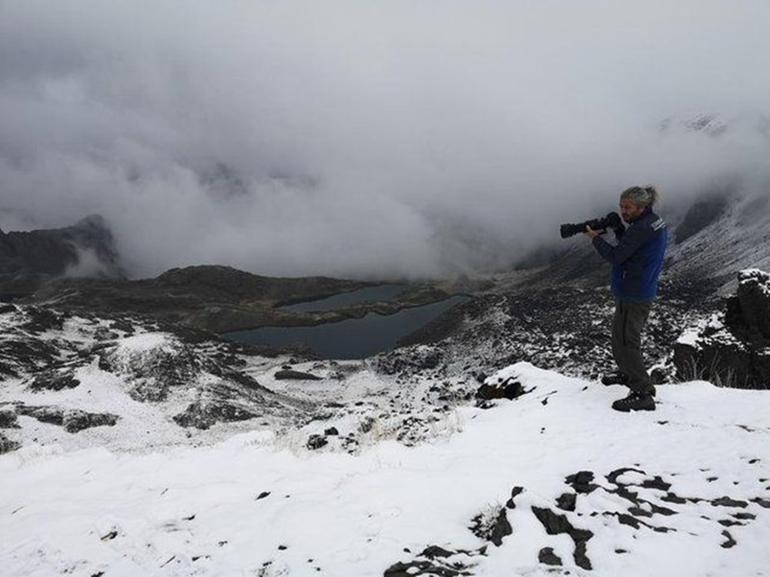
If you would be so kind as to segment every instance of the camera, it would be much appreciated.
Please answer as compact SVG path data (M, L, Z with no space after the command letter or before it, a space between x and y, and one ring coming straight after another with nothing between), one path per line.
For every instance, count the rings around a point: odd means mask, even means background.
M589 220L581 223L571 224L562 224L560 227L560 234L563 239L585 232L587 226L594 230L606 232L607 229L613 229L616 233L623 230L623 226L621 218L616 212L610 212L606 217Z

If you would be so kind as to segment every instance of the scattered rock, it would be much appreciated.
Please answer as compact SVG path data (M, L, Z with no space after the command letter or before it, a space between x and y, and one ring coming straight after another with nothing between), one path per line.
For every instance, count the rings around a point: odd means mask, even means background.
M449 577L472 576L473 572L469 570L473 565L469 562L458 561L456 556L460 555L469 558L486 554L486 545L476 550L448 550L442 547L433 545L424 549L419 558L409 562L397 562L386 569L383 577L412 577L422 575L426 576ZM408 553L409 549L405 547L404 551ZM450 561L449 559L455 557Z
M566 477L566 483L572 486L577 493L588 494L598 488L597 484L592 483L594 476L593 472L589 471L582 471Z
M749 504L745 501L732 499L726 496L720 497L722 498L715 499L710 502L715 506L734 507L746 508Z
M506 507L510 509L516 509L515 498L524 491L524 488L519 486L512 487L511 496L506 503Z
M580 567L584 569L591 570L592 568L590 560L587 556L587 541L593 537L593 533L588 530L575 528L568 520L566 516L557 514L546 508L541 508L533 506L532 511L545 528L547 533L551 535L566 533L572 538L575 545L575 550L573 555L575 563Z
M18 428L17 420L17 416L14 411L2 410L0 413L0 428Z
M444 359L444 353L440 347L428 345L419 345L400 348L378 355L374 359L374 365L377 371L389 375L412 375L422 371L429 371L438 368Z
M0 304L0 314L8 314L17 312L17 309L15 305L9 304Z
M491 542L498 547L502 545L502 539L506 536L512 534L512 528L506 516L505 508L501 507L496 507L486 513L481 513L473 518L470 529L473 534L480 538Z
M61 426L63 425L64 411L60 408L44 406L34 406L20 405L17 410L19 414L31 417L41 422Z
M320 448L328 444L328 440L323 435L313 434L308 438L306 445L309 450L315 450Z
M114 426L120 418L116 415L108 413L92 413L85 411L74 409L63 409L51 406L31 406L21 405L18 409L19 414L31 417L41 422L61 426L69 433L75 433L85 429L100 426Z
M521 383L511 377L500 383L490 384L485 383L480 386L476 393L477 399L482 400L502 399L503 398L513 400L521 396L526 393Z
M649 488L658 489L664 491L668 491L672 485L662 480L661 476L655 476L654 479L647 479L643 481L641 486L645 488Z
M743 523L739 521L731 519L722 519L717 521L719 522L718 523L723 526L727 527L736 526L743 526L747 523Z
M557 500L557 507L565 511L575 511L576 505L576 499L577 495L573 493L563 493Z
M80 381L71 374L64 373L64 374L53 371L46 371L34 377L28 387L34 391L48 390L55 391L59 391L65 389L71 389L80 385Z
M736 512L731 515L737 519L744 520L752 520L756 519L756 515L746 512Z
M683 504L687 503L687 499L678 496L672 492L668 492L665 496L661 497L661 500L677 504Z
M21 446L18 442L8 439L4 434L0 433L0 454L8 453L17 449Z
M369 433L374 426L375 420L372 416L368 416L362 420L359 425L359 430L363 433Z
M276 372L274 376L275 380L322 380L322 378L312 374L293 370L288 370L284 369Z
M737 544L737 543L733 538L729 531L725 530L723 532L722 530L722 534L726 539L726 541L721 544L722 549L723 548L730 548Z
M183 427L193 427L198 429L205 430L209 428L217 422L231 422L248 420L259 416L258 414L249 409L233 403L221 402L211 402L197 401L192 403L181 413L174 416L173 419L177 424Z
M431 545L422 551L421 555L430 559L441 558L448 557L454 554L454 553L443 548L435 545Z
M27 315L26 321L22 326L23 329L32 333L38 334L55 330L62 330L65 317L62 314L46 308L42 308L35 306L30 306L25 308Z
M120 418L116 415L108 413L91 413L79 410L66 410L63 416L63 426L66 431L70 433L75 433L85 429L100 426L114 426Z
M539 562L549 565L556 566L562 566L562 562L561 558L556 555L551 547L545 547L540 550L538 554L538 558Z

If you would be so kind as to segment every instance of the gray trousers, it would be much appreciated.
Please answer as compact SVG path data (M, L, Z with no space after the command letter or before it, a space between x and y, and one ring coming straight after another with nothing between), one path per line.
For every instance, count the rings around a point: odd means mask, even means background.
M612 334L612 350L614 359L620 371L629 378L628 387L635 392L646 393L653 389L650 377L646 370L641 352L641 334L650 313L652 302L629 302L616 299L616 304Z

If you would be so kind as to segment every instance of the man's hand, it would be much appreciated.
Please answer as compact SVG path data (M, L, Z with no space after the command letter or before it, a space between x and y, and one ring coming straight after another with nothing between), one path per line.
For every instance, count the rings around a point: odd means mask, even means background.
M590 237L592 241L595 237L602 235L601 234L605 231L599 231L591 229L587 224L584 234Z

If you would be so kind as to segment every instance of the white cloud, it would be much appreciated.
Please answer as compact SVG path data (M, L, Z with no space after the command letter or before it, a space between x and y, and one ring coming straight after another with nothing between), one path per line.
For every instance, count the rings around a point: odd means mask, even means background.
M0 1L0 228L68 225L87 214L99 212L111 222L133 274L152 275L170 267L205 262L227 263L261 274L362 276L450 274L503 263L537 243L556 236L556 224L606 212L622 188L637 183L658 183L669 200L691 195L705 181L725 172L764 173L770 138L757 127L768 118L770 42L762 27L770 18L768 3L715 1L651 2L371 2L169 1ZM718 137L684 131L678 121L702 113L718 113L731 127ZM670 129L661 134L660 121L673 117Z

